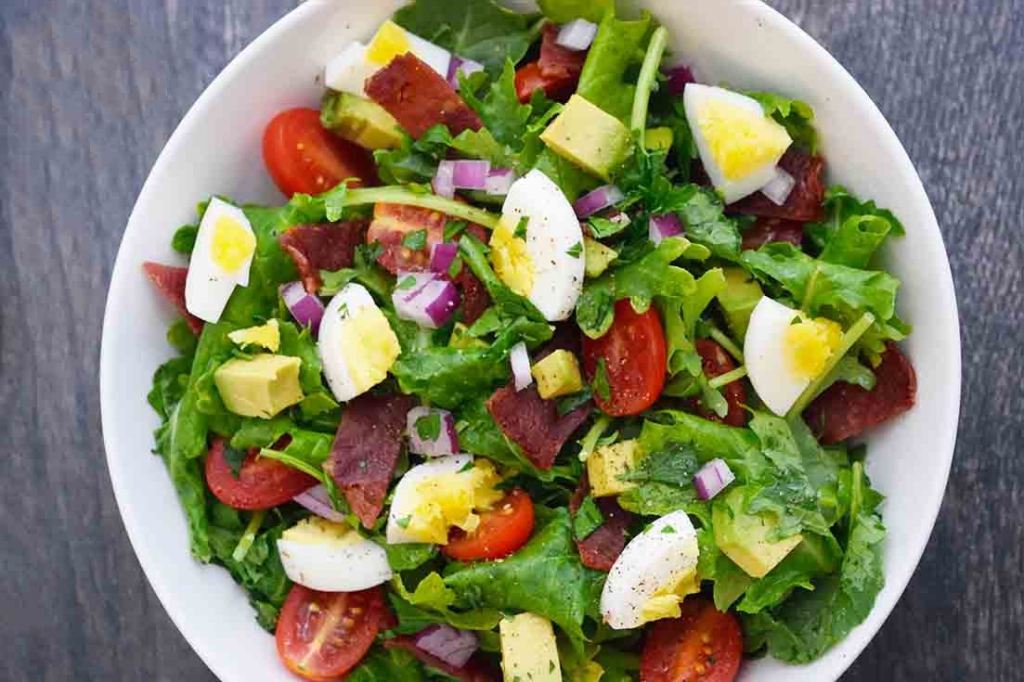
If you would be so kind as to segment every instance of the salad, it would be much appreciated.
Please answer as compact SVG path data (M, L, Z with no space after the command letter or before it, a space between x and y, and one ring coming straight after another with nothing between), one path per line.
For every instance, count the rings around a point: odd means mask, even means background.
M542 0L540 15L515 14L486 0L414 0L381 25L368 42L350 44L325 66L322 108L286 110L269 122L262 141L267 170L287 199L281 206L253 206L212 195L172 238L188 267L145 263L145 273L182 315L167 334L178 354L156 371L149 401L163 421L154 438L185 510L194 558L223 566L241 586L288 669L309 680L733 681L746 658L766 654L795 664L816 660L866 618L883 583L881 498L865 475L863 434L914 406L915 371L897 345L911 330L895 313L899 280L877 266L877 250L904 227L892 213L825 181L811 106L780 93L746 92L700 81L667 47L671 38L654 17L619 18L612 1Z

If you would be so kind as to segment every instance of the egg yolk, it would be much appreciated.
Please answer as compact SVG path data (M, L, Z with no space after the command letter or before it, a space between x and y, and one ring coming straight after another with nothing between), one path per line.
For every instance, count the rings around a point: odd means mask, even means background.
M338 523L317 517L309 517L300 521L294 526L283 533L283 538L289 541L306 544L329 544L350 543L360 539L358 533L353 533L351 527L344 523Z
M669 618L678 618L681 614L680 603L688 595L700 592L696 568L690 568L661 587L641 608L641 618L646 622Z
M814 379L824 371L832 355L841 344L843 335L842 327L838 323L824 318L810 319L801 318L799 322L786 327L784 340L789 368L793 375L806 379Z
M226 272L233 273L241 268L254 253L256 245L256 240L254 235L233 218L224 216L217 220L214 226L211 253L214 263Z
M410 52L410 43L404 30L392 21L390 20L382 24L367 50L367 59L375 64L386 65L397 56Z
M731 180L741 179L774 162L784 153L792 141L785 128L770 118L727 101L709 100L699 107L698 114L699 130L710 148L712 155L725 177Z
M517 294L526 297L532 292L534 284L534 268L532 260L527 251L527 245L525 240L516 236L506 221L502 218L493 232L490 240L491 258L495 271L499 278Z
M450 527L456 527L470 533L478 527L480 518L475 512L488 510L505 494L493 487L502 479L491 462L481 461L468 471L436 476L421 482L416 486L415 495L418 502L409 517L407 532L420 541L438 544L447 544Z
M237 330L228 334L231 341L240 346L254 345L262 347L274 353L278 352L280 345L280 334L279 325L277 319L272 319L263 325Z
M356 311L346 319L344 332L340 334L341 354L347 361L349 375L357 394L365 391L383 381L401 351L397 337L382 312L377 307L367 306Z

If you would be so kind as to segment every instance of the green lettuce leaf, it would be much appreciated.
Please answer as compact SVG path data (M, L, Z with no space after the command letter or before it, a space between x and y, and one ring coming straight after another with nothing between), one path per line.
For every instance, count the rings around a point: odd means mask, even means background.
M663 440L661 431L644 427L640 441L645 454L635 469L620 478L637 484L618 496L619 503L625 509L644 516L662 516L681 509L697 517L706 528L711 523L710 504L699 499L692 479L702 465L696 450L692 445Z
M607 12L599 25L597 34L590 48L579 80L577 94L603 109L608 113L621 120L627 119L630 115L636 90L635 79L627 78L627 72L643 59L643 48L651 28L651 17L645 13L640 20L628 21L617 19L614 12Z
M843 551L838 542L830 532L825 535L807 535L801 543L766 576L752 582L745 592L743 599L737 606L737 610L743 613L753 614L778 605L788 598L797 587L806 590L815 590L813 579L834 573L840 567L843 555Z
M396 648L386 648L374 646L370 650L355 668L345 676L346 682L424 682L427 678L420 663L409 652Z
M821 260L851 267L866 268L881 245L889 235L903 236L905 232L903 225L891 211L877 207L873 201L863 202L842 186L833 186L827 190L824 203L827 214L826 220L820 223L810 223L805 226L805 232L810 239L821 251Z
M579 17L595 23L600 22L610 10L614 10L614 0L538 0L538 6L542 13L554 23L563 24Z
M518 149L522 147L527 128L533 109L530 104L521 104L516 93L515 78L515 66L511 61L507 61L499 78L493 81L482 100L467 89L462 89L462 96L466 103L478 113L486 128L497 142Z
M494 608L478 608L462 612L450 608L457 603L457 593L445 585L445 580L435 571L425 576L411 593L407 590L401 576L393 577L392 584L395 592L388 595L399 618L399 625L395 630L400 634L412 634L433 623L446 623L460 629L473 630L493 630L502 619L502 614Z
M766 115L770 116L785 127L796 144L806 149L812 154L816 153L818 144L817 133L813 125L814 117L813 108L804 101L789 99L773 93L763 92L748 92L744 94L760 102Z

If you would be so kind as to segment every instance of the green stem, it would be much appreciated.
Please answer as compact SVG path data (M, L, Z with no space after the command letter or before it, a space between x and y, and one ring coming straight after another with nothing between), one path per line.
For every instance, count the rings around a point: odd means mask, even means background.
M842 359L875 321L874 315L866 311L859 320L848 330L844 334L841 344L830 358L824 371L813 381L807 387L794 404L785 417L789 419L799 416L818 395L823 387L829 385L833 379L832 374Z
M597 443L610 425L612 420L607 414L602 414L596 421L580 442L582 448L579 454L579 458L581 462L586 462L590 455L596 448Z
M668 33L666 27L659 27L653 34L649 43L637 83L637 87L633 103L630 129L638 134L640 146L644 148L644 139L650 95L655 85L658 70L667 45Z
M709 380L708 384L713 389L717 389L728 384L741 379L747 376L748 372L746 366L742 366L738 368Z
M733 341L729 336L716 327L711 327L709 336L720 345L741 364L745 363L743 352Z
M237 562L242 562L245 558L254 541L266 515L266 510L259 510L254 512L231 557Z
M321 483L326 483L327 476L324 472L311 464L305 461L283 452L267 448L260 449L259 456L278 461L307 474L315 478Z
M500 218L498 215L466 204L432 194L414 192L402 186L386 186L384 187L349 189L339 203L344 207L381 203L393 203L431 209L476 223L491 230L496 227Z

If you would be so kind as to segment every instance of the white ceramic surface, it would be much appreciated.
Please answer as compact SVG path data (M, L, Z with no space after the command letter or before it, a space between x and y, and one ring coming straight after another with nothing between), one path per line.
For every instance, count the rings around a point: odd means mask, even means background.
M244 682L293 680L279 663L272 638L258 627L245 597L221 568L196 565L189 555L185 521L161 460L149 454L157 418L145 400L153 370L172 353L164 334L175 314L142 276L142 261L179 262L168 243L175 227L192 219L196 202L215 193L247 202L281 202L281 198L264 172L259 143L264 124L286 106L316 105L321 91L316 79L324 63L352 39L365 39L401 2L394 0L375 1L309 0L285 17L245 49L214 81L187 114L155 164L129 220L115 266L105 315L101 362L101 397L104 435L113 486L129 537L157 595L192 647L222 680ZM906 347L919 373L919 404L911 413L871 435L868 469L876 485L889 496L883 511L890 533L885 547L887 584L868 620L821 660L807 667L788 667L768 659L746 665L741 682L826 682L838 678L877 631L903 591L922 554L940 506L953 453L958 417L960 382L959 328L952 278L934 213L909 158L883 116L849 74L809 36L766 5L752 0L649 0L642 3L670 28L674 50L693 64L701 80L782 92L813 104L831 179L894 210L908 228L907 238L894 240L887 255L893 271L903 280L899 312L916 327Z

